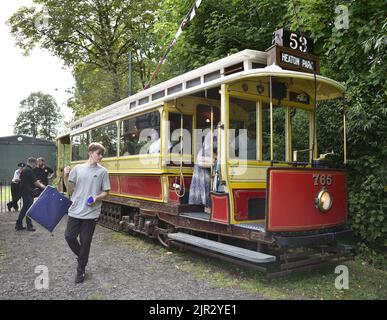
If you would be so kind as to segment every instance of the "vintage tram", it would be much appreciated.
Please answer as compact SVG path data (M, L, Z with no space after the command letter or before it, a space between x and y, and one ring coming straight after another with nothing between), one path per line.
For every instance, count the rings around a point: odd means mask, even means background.
M345 170L333 168L317 154L318 141L315 116L317 101L335 99L343 95L344 87L335 81L318 74L318 62L313 55L276 45L266 52L244 50L154 86L78 120L71 124L68 132L58 138L58 176L65 165L84 162L87 158L87 147L90 142L101 142L107 149L101 164L109 170L111 187L110 194L103 204L100 222L102 226L125 232L142 234L157 239L165 246L176 246L200 252L277 276L299 270L309 269L348 258L349 248L338 241L350 233L346 227L347 215L347 176ZM197 152L203 140L204 132L209 132L216 146L216 168L211 165L211 210L208 214L201 205L190 205L188 201ZM245 144L247 152L238 147Z

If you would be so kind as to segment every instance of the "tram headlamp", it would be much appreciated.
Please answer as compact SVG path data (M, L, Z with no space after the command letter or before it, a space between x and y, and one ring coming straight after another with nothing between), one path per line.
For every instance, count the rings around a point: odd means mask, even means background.
M317 194L317 196L315 199L315 207L319 209L322 212L326 212L332 207L333 199L329 192L327 190L323 189Z

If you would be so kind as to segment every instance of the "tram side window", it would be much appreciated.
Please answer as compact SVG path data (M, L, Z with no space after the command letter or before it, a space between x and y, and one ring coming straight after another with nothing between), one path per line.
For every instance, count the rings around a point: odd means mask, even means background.
M154 146L160 142L160 114L157 110L150 113L138 116L134 118L124 120L121 122L120 135L120 156L138 155L143 154L148 154L152 145Z
M180 140L181 142L181 115L176 113L169 113L170 136L170 140L168 148L168 152L173 153L180 153L181 147ZM192 115L183 115L183 154L191 154L192 142Z
M117 127L116 123L112 123L107 125L93 129L92 128L91 135L91 139L93 142L97 142L102 144L105 148L104 158L105 157L116 157L117 155Z
M89 132L86 132L72 136L71 140L72 156L72 161L87 160L88 158L88 154L89 136Z
M256 110L256 102L244 100L237 98L230 98L230 112L229 116L230 126L230 158L238 158L244 160L257 160L257 144L256 121L257 117Z

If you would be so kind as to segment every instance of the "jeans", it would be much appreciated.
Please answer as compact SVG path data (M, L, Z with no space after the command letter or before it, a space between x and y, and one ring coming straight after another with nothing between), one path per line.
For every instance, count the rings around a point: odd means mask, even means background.
M19 214L19 216L16 223L16 227L22 227L23 225L23 220L26 214L26 213L33 203L33 199L32 195L28 194L22 194L23 204L23 206ZM31 228L33 227L32 222L32 220L27 216L26 218L27 228Z
M70 248L78 258L78 263L77 272L84 272L87 264L90 250L91 243L94 232L96 225L98 219L82 219L74 218L69 216L65 233L65 238ZM77 240L78 235L80 241Z

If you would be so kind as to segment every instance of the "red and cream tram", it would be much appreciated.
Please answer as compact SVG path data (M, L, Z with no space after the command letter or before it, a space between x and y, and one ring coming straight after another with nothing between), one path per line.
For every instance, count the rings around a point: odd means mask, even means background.
M163 245L183 247L267 272L272 276L315 267L348 258L348 247L338 242L350 231L345 227L347 219L347 176L344 170L332 168L319 156L315 114L317 101L335 99L342 96L344 89L341 84L318 74L318 60L314 55L276 45L266 52L244 50L154 86L78 120L71 124L69 132L58 138L58 172L69 163L73 165L86 161L89 142L101 142L107 150L101 163L110 173L111 191L103 206L99 224L113 229L131 233L139 233L159 240ZM188 201L195 162L199 148L203 141L203 132L209 132L216 146L216 169L211 165L211 211L207 213L202 205L190 205Z

